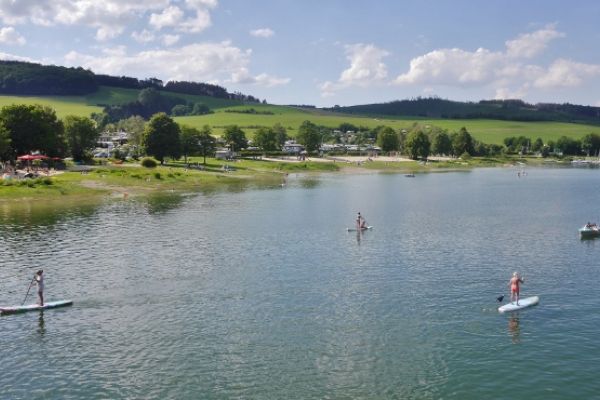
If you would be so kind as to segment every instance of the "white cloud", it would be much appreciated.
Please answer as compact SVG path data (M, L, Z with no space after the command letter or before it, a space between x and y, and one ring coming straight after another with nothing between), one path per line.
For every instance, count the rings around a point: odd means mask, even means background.
M25 38L18 33L13 27L4 27L0 29L0 43L11 45L24 45L26 42Z
M204 43L189 45L173 49L155 50L145 51L129 55L125 54L125 49L121 47L104 51L102 55L92 56L72 51L65 56L66 65L87 67L95 72L116 75L123 75L143 77L156 76L164 80L182 80L212 82L228 82L252 84L267 86L281 85L290 81L286 78L279 78L264 74L253 76L248 72L251 51L239 49L227 41L218 43Z
M167 46L171 46L175 44L179 41L180 37L179 35L164 34L162 38L162 42Z
M565 37L565 34L557 31L553 25L550 25L545 28L532 33L522 34L516 39L507 41L505 43L507 50L507 56L515 58L531 58L541 53L553 39Z
M414 84L423 83L427 84L456 85L460 86L485 83L494 78L498 67L504 58L502 54L479 48L475 53L455 48L435 50L424 55L413 59L410 63L410 68L408 72L397 77L394 83L403 84Z
M555 88L561 88L574 87L582 85L586 79L600 76L600 65L586 64L564 59L558 59L551 64L549 68L542 73L534 82L535 87L544 89Z
M181 21L184 16L183 11L178 7L174 6L170 6L162 11L160 14L153 13L150 17L149 23L157 29L161 29L165 27L172 27L177 25Z
M272 29L268 28L260 28L258 29L252 30L250 31L250 35L257 37L264 38L268 38L273 36L275 32Z
M472 51L455 48L451 49L438 49L412 59L408 71L396 77L393 83L401 85L422 85L433 86L440 85L465 88L470 87L487 87L494 90L496 98L524 98L531 89L542 89L563 88L580 86L590 79L600 76L600 65L585 64L565 59L557 59L547 67L531 63L531 59L544 51L552 40L566 36L551 25L531 33L519 35L517 39L505 41L505 51L492 51L482 48Z
M177 27L177 30L185 32L196 33L200 32L211 26L212 22L208 11L203 9L196 10L196 14L195 18L191 18L184 21Z
M390 53L371 44L364 44L360 43L346 46L345 49L347 58L350 62L350 66L342 72L337 82L327 81L320 85L321 95L324 97L330 97L337 91L352 86L367 87L385 82L388 75L387 66L381 60Z
M39 60L32 59L28 57L24 57L7 53L1 52L0 53L0 60L17 61L18 61L38 63L41 61Z
M131 35L133 39L140 43L147 43L152 41L156 38L155 37L153 33L145 29L140 32L133 32Z

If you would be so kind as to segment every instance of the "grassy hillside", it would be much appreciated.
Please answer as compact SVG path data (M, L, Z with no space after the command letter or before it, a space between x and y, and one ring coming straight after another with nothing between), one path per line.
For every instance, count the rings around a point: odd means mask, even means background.
M316 124L334 128L345 122L358 126L373 128L379 125L387 125L397 129L409 128L414 122L446 128L451 132L465 126L474 137L482 142L500 144L505 137L522 135L533 139L540 137L546 142L564 136L579 138L589 133L600 133L600 126L555 122L523 122L492 120L477 120L433 119L402 117L375 118L336 113L315 109L302 109L293 107L257 104L242 105L239 101L200 96L164 93L170 95L185 98L190 101L204 103L212 109L215 113L202 116L190 116L174 118L178 123L200 128L206 124L212 127L215 134L219 135L227 125L236 124L242 127L250 139L259 126L272 126L278 122L287 129L290 136L294 136L302 121L309 120ZM88 116L93 112L99 112L103 109L97 104L118 104L132 101L137 98L139 90L108 87L103 86L95 93L84 96L0 96L0 107L12 104L41 104L54 108L61 119L69 114ZM254 108L258 114L239 113L226 111L246 110Z

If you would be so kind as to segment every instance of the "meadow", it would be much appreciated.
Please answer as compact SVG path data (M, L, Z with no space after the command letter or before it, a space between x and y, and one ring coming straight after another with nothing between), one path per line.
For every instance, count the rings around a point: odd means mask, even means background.
M241 104L240 101L170 93L168 95L184 98L189 101L203 103L214 112L206 115L174 117L179 124L200 128L205 125L209 125L218 137L227 125L238 125L245 131L248 138L252 138L258 127L269 127L278 123L287 129L289 136L294 137L300 125L307 120L313 123L335 129L342 123L348 123L361 127L374 128L381 125L386 125L398 130L409 129L415 122L427 127L436 126L454 133L464 126L479 141L490 144L502 144L504 138L514 136L524 136L534 140L539 137L545 142L565 136L579 139L590 132L600 134L600 126L582 124L555 122L527 122L475 119L456 120L452 119L392 118L361 116L330 112L317 109L307 109L294 107L262 104ZM0 96L0 107L11 104L40 104L54 108L59 118L63 118L67 115L89 116L93 112L100 112L103 104L117 104L136 100L139 90L108 87L102 87L96 92L86 96L52 96L48 97L30 96ZM253 108L258 113L239 113Z

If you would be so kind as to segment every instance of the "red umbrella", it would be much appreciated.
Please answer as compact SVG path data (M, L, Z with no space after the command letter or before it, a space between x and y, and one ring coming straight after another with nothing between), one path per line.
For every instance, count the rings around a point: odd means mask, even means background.
M17 160L26 161L36 160L41 159L45 159L50 158L44 155L36 155L26 154L28 155L24 155L17 157Z

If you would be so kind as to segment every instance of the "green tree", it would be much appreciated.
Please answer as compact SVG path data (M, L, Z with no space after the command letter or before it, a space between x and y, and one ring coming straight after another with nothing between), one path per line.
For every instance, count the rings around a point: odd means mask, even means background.
M581 142L578 140L570 138L565 136L561 136L556 143L556 149L560 150L564 155L579 155L581 152Z
M200 139L200 132L198 129L183 125L185 126L181 126L180 138L181 148L181 152L184 157L184 161L187 165L187 157L193 155L200 154L200 147L199 143Z
M236 125L231 125L226 127L223 134L223 138L230 147L231 151L239 150L247 147L247 140L245 134L245 132Z
M589 156L596 156L600 150L600 135L593 133L591 133L584 136L581 140L581 147L584 152Z
M71 155L75 161L81 161L85 159L91 149L93 149L97 141L99 134L95 127L94 121L86 117L82 117L70 115L64 118L65 134Z
M210 108L206 105L202 103L195 103L193 106L191 113L193 115L204 115L210 113Z
M53 109L39 105L33 105L17 104L3 107L0 111L0 121L10 133L11 142L11 146L14 152L18 155L28 153L35 150L39 150L49 156L63 156L66 151L66 144L64 138L64 125L57 117Z
M134 116L118 121L116 128L123 131L128 133L128 143L133 146L140 147L143 141L143 136L145 128L146 122L142 117L138 116Z
M449 135L445 132L439 132L434 136L432 144L432 153L439 155L450 155L452 152L452 142Z
M5 161L10 159L11 147L10 145L11 143L10 133L4 126L0 121L0 160Z
M178 104L173 107L171 111L171 115L176 116L182 116L190 114L192 108L187 105L182 104Z
M415 160L420 157L425 159L429 156L430 150L430 142L428 136L423 131L419 130L414 130L408 134L405 144L406 150L410 158L415 159Z
M254 139L254 144L265 151L273 151L277 150L278 146L277 139L277 134L272 128L262 127L255 132Z
M537 138L532 145L531 149L533 152L537 152L541 151L544 146L543 140L541 138Z
M472 155L475 153L474 148L473 138L464 126L459 131L459 132L452 135L452 149L455 156L459 156L465 153Z
M277 145L277 149L281 149L285 143L288 138L286 129L279 123L277 123L273 126L272 130L275 132Z
M377 142L382 151L388 153L386 152L397 151L399 148L399 138L396 132L390 127L384 127L380 129L377 135Z
M178 158L180 155L180 126L164 113L158 113L152 117L146 126L143 139L143 143L147 154L155 157L163 165L165 157Z
M304 121L300 126L297 134L296 139L300 144L304 145L308 152L313 152L317 150L321 142L321 136L318 127L310 121Z
M216 146L216 139L212 135L211 129L209 125L204 125L200 132L199 141L200 151L204 158L203 164L206 165L206 156L209 154L214 153Z

